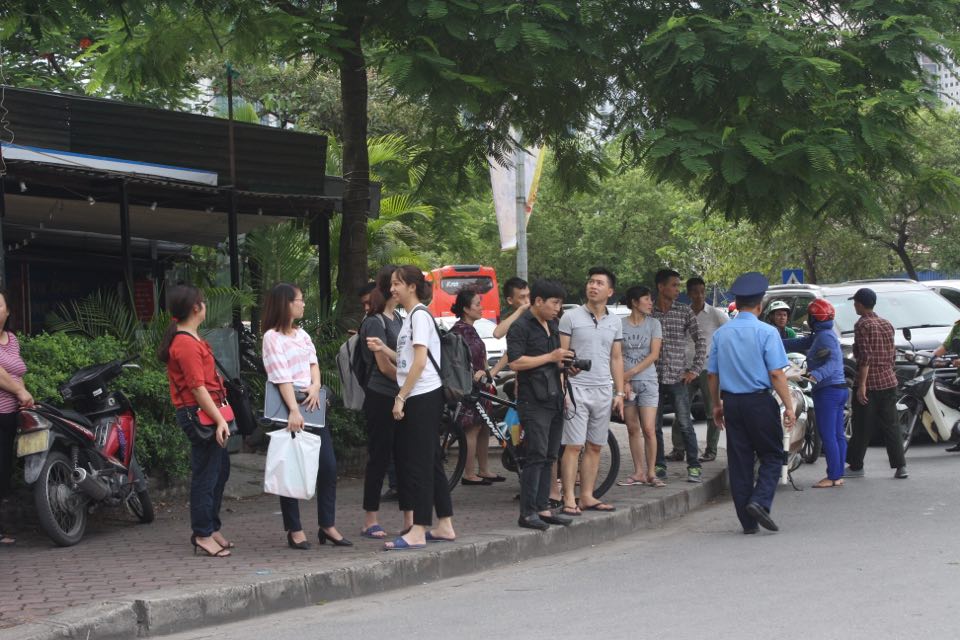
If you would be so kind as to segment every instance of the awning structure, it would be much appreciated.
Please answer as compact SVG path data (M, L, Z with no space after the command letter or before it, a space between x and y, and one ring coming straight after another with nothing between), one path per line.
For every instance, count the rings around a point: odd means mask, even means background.
M162 110L113 101L0 86L8 124L0 131L0 275L6 283L7 263L93 262L116 270L129 284L146 263L154 263L148 273L158 274L156 261L188 254L191 245L228 246L232 284L240 286L239 236L262 226L299 218L310 224L320 259L320 294L330 300L329 219L342 208L343 179L325 175L327 142L324 136L243 123L230 124L224 119ZM379 208L379 185L372 185L370 211L374 216Z

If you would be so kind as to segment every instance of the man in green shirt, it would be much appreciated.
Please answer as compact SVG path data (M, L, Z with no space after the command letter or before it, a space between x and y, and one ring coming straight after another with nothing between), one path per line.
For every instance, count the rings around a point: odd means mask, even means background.
M769 304L766 310L765 315L767 322L775 327L780 335L781 339L789 339L796 338L796 331L787 325L790 314L790 305L781 300L775 300Z

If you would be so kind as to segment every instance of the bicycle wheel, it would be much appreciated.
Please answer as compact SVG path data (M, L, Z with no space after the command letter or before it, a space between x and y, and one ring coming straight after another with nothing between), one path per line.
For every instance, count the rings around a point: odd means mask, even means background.
M595 498L600 499L614 484L620 471L620 451L619 444L613 432L611 430L608 434L607 445L601 450L600 461L597 478L597 483L593 494Z
M601 450L595 487L593 493L594 498L599 500L614 484L620 469L620 452L619 443L611 430L608 434L607 443ZM561 446L558 458L562 459L565 447ZM582 461L582 449L578 462L578 468ZM558 466L558 474L561 472Z
M450 420L445 420L443 429L440 435L440 445L445 475L448 479L448 485L451 492L458 485L462 476L466 465L467 447L466 437L463 431Z

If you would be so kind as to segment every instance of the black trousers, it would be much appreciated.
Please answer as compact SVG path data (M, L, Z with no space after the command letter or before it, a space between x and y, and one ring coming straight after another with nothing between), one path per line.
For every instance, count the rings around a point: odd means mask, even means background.
M393 419L392 412L395 396L390 396L367 390L363 406L366 419L368 457L365 471L363 493L363 510L369 512L379 511L384 478L394 457L394 444L398 423ZM404 506L412 508L405 499Z
M432 525L432 514L435 508L438 518L451 517L453 512L448 483L443 466L439 435L443 404L443 391L439 388L430 392L408 397L404 406L404 418L399 422L396 437L396 460L401 508L412 509L414 515L413 524L428 527Z
M739 519L744 529L755 529L758 523L746 511L746 506L752 501L772 512L772 505L783 462L782 424L778 404L768 391L750 394L738 394L724 393L722 397L724 417L726 425L728 472L731 496ZM754 457L760 459L759 471L754 475Z
M563 412L561 406L544 405L520 400L518 404L518 416L524 432L523 446L525 450L524 464L521 473L520 514L525 517L547 509L552 479L551 466L557 459L563 428Z
M0 414L0 500L9 493L13 471L16 461L14 449L17 426L17 412Z
M867 391L868 405L861 405L854 392L852 400L852 436L848 445L846 460L852 470L859 470L863 468L864 457L875 430L880 430L886 446L890 467L894 469L906 465L902 437L899 430L896 417L896 387L890 389Z
M318 515L318 525L324 529L335 526L336 502L337 465L330 429L325 428L310 432L321 437L321 445L319 453L319 463L316 487L316 496ZM299 531L303 529L300 518L299 502L296 498L280 497L281 512L285 531Z

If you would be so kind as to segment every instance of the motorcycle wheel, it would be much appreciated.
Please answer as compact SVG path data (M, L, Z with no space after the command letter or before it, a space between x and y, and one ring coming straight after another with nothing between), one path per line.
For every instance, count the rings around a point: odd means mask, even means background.
M903 449L905 453L908 450L913 440L921 411L918 400L912 396L904 396L898 400L897 404L902 404L906 405L906 409L898 412L897 419L897 425L903 438Z
M148 491L145 487L142 491L131 491L126 503L128 509L133 516L137 518L140 523L145 524L153 522L155 518L155 514L151 499ZM135 458L131 464L135 477L142 482L145 480L143 472ZM142 486L146 486L145 481Z
M58 546L73 546L82 539L87 521L87 498L73 489L71 485L73 467L68 457L60 451L51 451L33 488L35 505L41 528Z
M819 459L822 449L822 442L812 410L808 410L808 420L803 444L800 451L800 455L804 463L809 464L813 464Z
M127 507L133 516L137 518L140 523L144 524L148 524L154 521L155 515L151 499L147 490L131 492L127 500Z

